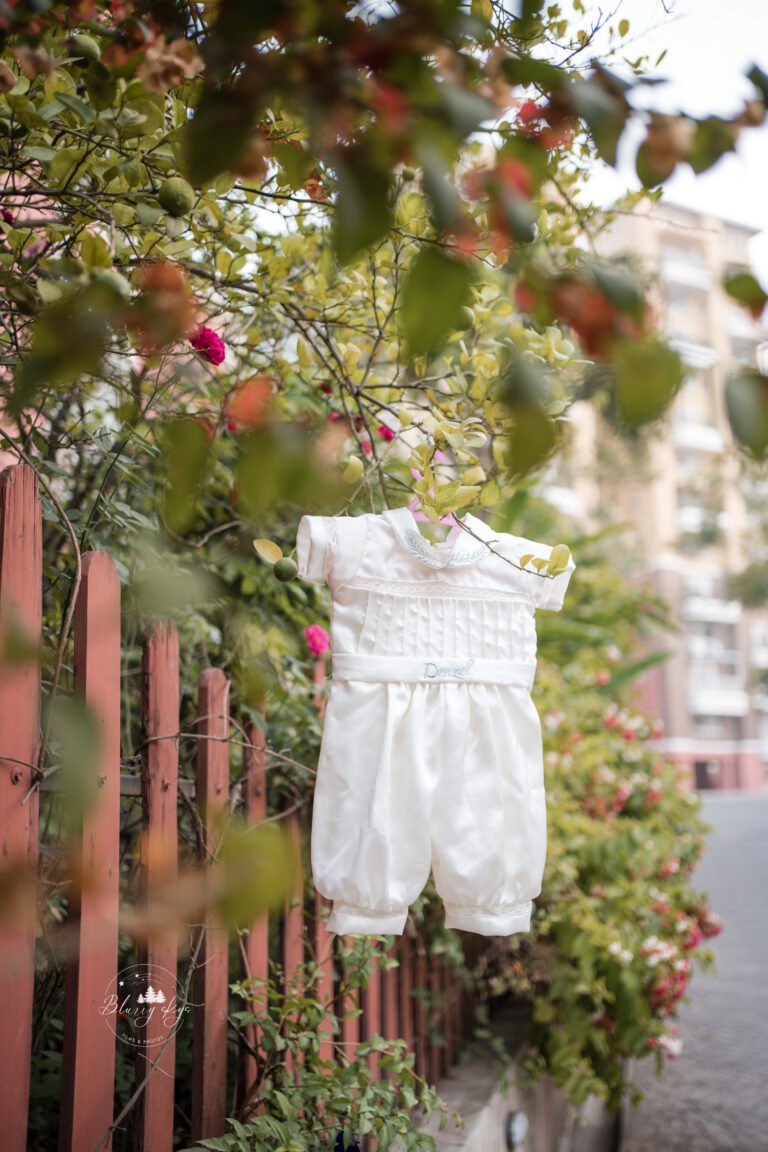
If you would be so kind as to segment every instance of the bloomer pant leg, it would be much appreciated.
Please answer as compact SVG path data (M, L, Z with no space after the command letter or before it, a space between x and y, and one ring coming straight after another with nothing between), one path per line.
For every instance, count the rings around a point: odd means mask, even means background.
M526 689L510 685L473 683L441 685L446 700L443 754L432 813L432 863L437 887L446 907L446 926L490 936L502 936L530 930L533 900L540 894L546 854L546 813L539 717Z
M427 763L421 702L428 686L398 682L333 681L326 711L323 740L315 790L312 835L312 867L315 884L322 895L334 902L328 929L339 934L374 935L403 933L409 905L419 896L428 878L431 854L429 820L431 800L435 785L434 768Z

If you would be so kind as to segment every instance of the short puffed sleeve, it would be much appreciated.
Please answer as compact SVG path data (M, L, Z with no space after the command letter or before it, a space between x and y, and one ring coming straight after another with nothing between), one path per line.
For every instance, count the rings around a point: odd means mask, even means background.
M315 515L305 515L300 520L297 533L296 552L299 575L306 581L336 585L353 577L359 567L366 538L368 516L363 515L352 517L330 517Z
M565 569L556 576L540 575L533 570L531 565L527 564L524 576L535 608L556 611L562 610L566 591L576 565L571 555ZM553 545L517 538L519 559L527 554L537 558L548 560L553 549Z
M298 529L296 543L296 552L299 575L307 581L318 583L326 582L330 575L333 559L333 550L329 522L330 518L316 515L306 515L301 518Z

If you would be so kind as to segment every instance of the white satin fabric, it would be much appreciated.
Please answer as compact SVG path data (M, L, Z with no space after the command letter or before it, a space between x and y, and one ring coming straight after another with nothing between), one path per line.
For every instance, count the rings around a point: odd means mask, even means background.
M420 895L431 871L446 908L446 926L498 937L530 929L533 900L540 894L546 855L546 810L540 721L530 696L536 665L535 609L560 609L574 564L556 578L542 578L513 566L526 551L547 558L551 547L493 530L468 513L443 545L430 545L421 534L408 508L354 517L303 516L296 542L301 577L330 586L332 674L315 790L311 851L313 875L318 890L334 903L328 930L342 934L401 934L410 904Z

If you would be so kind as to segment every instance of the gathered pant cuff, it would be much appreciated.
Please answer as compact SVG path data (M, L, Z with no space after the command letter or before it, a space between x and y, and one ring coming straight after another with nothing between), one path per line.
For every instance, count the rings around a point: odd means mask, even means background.
M338 935L401 935L404 930L408 914L408 908L394 911L370 909L334 900L331 914L327 923L327 930Z
M516 933L530 931L532 912L532 900L491 909L445 904L445 926L486 936L505 936Z

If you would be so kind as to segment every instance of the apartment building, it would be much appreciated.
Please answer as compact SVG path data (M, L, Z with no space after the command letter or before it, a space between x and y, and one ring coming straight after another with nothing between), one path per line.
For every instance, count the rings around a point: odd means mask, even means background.
M691 788L762 788L768 764L768 689L759 685L760 672L768 674L768 610L748 610L727 595L727 580L751 558L768 553L768 480L745 477L728 428L724 397L726 376L738 365L765 366L768 326L757 324L722 291L725 268L749 267L748 244L753 232L739 225L665 204L649 206L619 219L604 242L604 254L634 253L655 276L657 304L664 329L686 365L686 380L662 426L653 432L640 459L623 471L621 485L616 484L615 461L601 477L599 459L623 451L590 406L575 406L570 453L546 478L548 497L569 515L593 526L615 519L630 526L636 554L656 589L669 603L679 630L667 638L671 659L646 675L641 686L642 703L663 720L664 730L658 746L678 762Z

